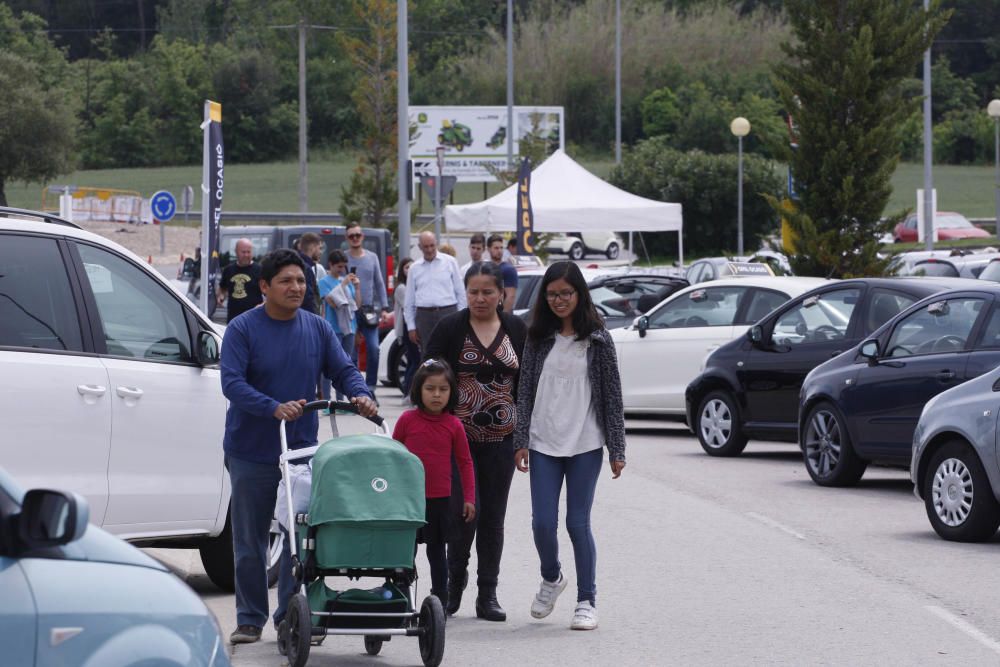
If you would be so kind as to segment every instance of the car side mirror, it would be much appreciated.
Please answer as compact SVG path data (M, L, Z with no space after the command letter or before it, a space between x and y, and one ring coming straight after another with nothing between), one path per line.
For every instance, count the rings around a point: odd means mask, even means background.
M646 336L646 333L649 327L649 321L648 316L643 315L636 319L636 326L638 331L641 338Z
M41 549L64 545L80 539L86 530L89 518L89 508L85 499L75 493L40 489L33 489L25 494L20 513L17 517L17 533L21 545L28 550Z
M762 343L764 338L763 329L760 325L753 325L747 332L747 337L753 344L758 345Z
M879 352L877 340L869 340L864 342L863 342L860 348L860 356L866 359L870 365L874 365L877 361Z
M215 333L203 330L199 332L197 337L196 352L197 361L202 367L218 365L220 359L221 341Z

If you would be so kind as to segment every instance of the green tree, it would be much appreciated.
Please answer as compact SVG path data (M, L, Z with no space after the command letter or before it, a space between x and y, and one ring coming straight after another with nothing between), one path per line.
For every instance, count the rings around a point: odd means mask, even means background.
M0 205L6 206L5 184L11 180L42 183L72 170L75 121L74 111L68 100L67 91L58 87L45 88L41 82L44 77L40 67L6 50L0 50L0 90L4 90L3 101L0 105Z
M341 214L349 221L363 221L375 227L382 226L387 212L395 206L398 195L396 184L397 120L396 23L396 3L392 0L356 0L351 4L355 21L369 29L363 35L345 34L341 36L342 45L359 73L357 86L352 96L362 123L362 155L348 185L342 192Z
M923 53L950 16L934 1L928 14L908 0L786 0L785 9L796 41L782 45L789 59L774 67L774 83L786 110L790 111L797 127L798 149L785 148L785 156L794 174L800 199L792 204L787 218L797 238L791 263L797 274L841 278L885 274L890 260L879 257L880 238L903 214L881 218L891 194L890 179L899 160L900 140L899 127L914 113L916 101L905 99L902 82L915 71ZM782 212L782 202L772 195L768 200L776 212Z

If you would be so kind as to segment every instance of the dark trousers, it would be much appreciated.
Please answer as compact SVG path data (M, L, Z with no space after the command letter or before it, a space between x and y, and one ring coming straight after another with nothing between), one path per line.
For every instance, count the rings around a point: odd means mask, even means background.
M513 437L509 436L500 443L469 443L475 474L476 500L476 519L470 523L462 522L457 539L450 541L448 545L448 565L450 576L460 581L468 567L473 541L475 541L478 561L477 584L480 588L497 587L499 570L504 540L504 524L509 493L515 467L514 462ZM452 503L461 506L463 501L459 474L453 462L453 484Z
M406 371L400 381L400 389L404 395L409 395L412 379L420 362L420 351L418 345L412 342L409 337L407 328L404 323L402 343L403 351L407 361Z
M457 312L457 305L443 307L432 309L418 307L415 318L416 327L420 341L421 354L425 351L434 329L440 320L451 314Z

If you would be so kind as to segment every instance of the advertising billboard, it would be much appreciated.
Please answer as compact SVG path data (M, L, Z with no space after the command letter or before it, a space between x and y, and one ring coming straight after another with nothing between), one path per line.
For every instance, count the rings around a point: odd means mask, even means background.
M514 106L513 111L513 132L507 132L507 108L503 106L411 106L409 110L410 125L416 129L411 138L410 155L414 165L414 177L437 174L436 152L439 145L445 148L443 175L457 177L459 182L496 182L495 177L490 172L489 167L499 170L507 169L508 141L513 138L513 155L518 156L520 140L526 136L533 135L547 142L549 153L564 147L564 107L542 107Z

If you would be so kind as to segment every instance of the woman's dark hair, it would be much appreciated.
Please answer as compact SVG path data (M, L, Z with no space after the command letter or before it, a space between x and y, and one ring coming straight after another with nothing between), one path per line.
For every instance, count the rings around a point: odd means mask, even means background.
M422 410L426 409L422 401L422 388L426 379L433 376L443 375L449 383L450 393L448 402L444 409L447 412L453 412L457 404L458 398L458 387L456 379L449 364L445 361L431 358L420 363L411 382L410 397L412 404Z
M347 264L347 258L344 252L340 250L333 250L328 254L327 261L328 266L343 263Z
M546 296L548 286L556 280L563 279L575 290L578 301L572 316L573 326L576 333L576 340L584 340L593 332L604 328L604 322L594 306L587 284L578 266L570 261L560 261L549 266L544 275L534 304L532 308L531 321L528 334L531 339L536 341L545 339L561 329L562 323L549 306Z
M504 284L502 272L500 266L491 262L482 261L473 263L466 272L464 279L464 284L467 288L470 278L481 275L491 277L502 294L504 289Z
M397 271L396 280L396 284L399 285L406 284L406 276L405 267L412 263L413 259L409 257L404 257L399 263Z
M261 279L270 285L271 281L285 266L292 265L298 266L305 275L306 269L305 264L297 252L286 248L281 248L273 251L264 256L261 261Z

